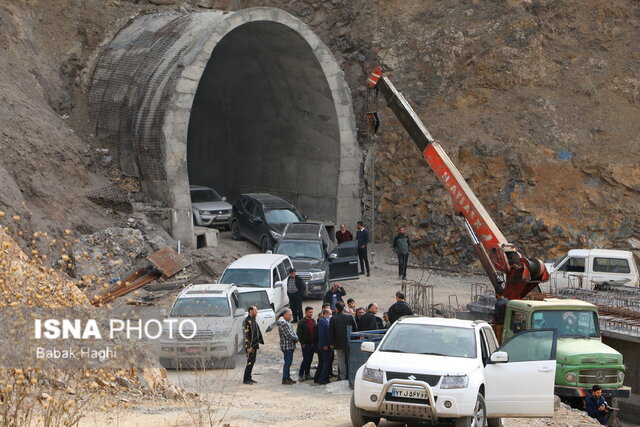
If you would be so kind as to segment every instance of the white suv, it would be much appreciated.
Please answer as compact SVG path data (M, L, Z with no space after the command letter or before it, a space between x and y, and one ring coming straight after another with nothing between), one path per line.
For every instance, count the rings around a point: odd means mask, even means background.
M285 255L271 254L250 254L242 257L235 261L226 268L221 277L220 283L232 283L239 288L247 288L257 290L263 289L266 290L272 309L277 314L284 310L289 303L286 287L289 271L293 266L289 257Z
M501 417L548 417L553 415L553 405L556 347L556 332L552 330L525 331L520 333L498 348L494 332L486 322L422 317L404 317L391 327L375 350L375 342L362 342L361 350L372 354L356 374L351 405L351 418L353 425L359 427L368 422L378 423L380 418L403 422L437 420L441 418L454 418L457 426L501 426Z
M235 355L243 349L243 321L247 314L240 301L237 288L233 285L219 284L199 284L187 287L177 296L168 315L168 319L175 319L179 322L185 319L191 319L196 325L195 336L191 337L193 331L182 331L185 337L176 332L171 338L166 330L159 342L160 352L160 363L166 368L186 366L208 367L217 360L225 361L225 367L231 369L235 367L236 361Z

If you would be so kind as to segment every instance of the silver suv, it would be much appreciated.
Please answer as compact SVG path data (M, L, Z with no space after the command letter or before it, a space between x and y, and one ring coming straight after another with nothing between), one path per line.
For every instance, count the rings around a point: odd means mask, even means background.
M226 368L234 368L236 362L235 355L243 349L243 329L242 325L246 312L241 303L236 286L224 284L200 284L187 287L178 295L168 314L168 319L174 319L178 322L187 319L192 320L196 326L195 337L188 339L177 333L171 338L166 330L159 342L160 352L160 364L166 368L195 367L209 367L217 361L223 361ZM185 336L192 336L194 331L182 331Z

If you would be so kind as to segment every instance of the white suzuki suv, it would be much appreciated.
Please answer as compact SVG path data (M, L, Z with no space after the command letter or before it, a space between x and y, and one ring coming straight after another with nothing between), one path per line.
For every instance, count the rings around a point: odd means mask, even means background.
M359 427L368 422L378 423L380 418L403 422L436 421L444 418L455 419L456 426L501 426L501 417L549 417L553 415L556 339L556 330L538 330L521 332L499 347L493 330L486 322L422 317L406 317L394 323L376 348L374 342L362 342L361 351L373 353L356 374L350 412L353 425Z

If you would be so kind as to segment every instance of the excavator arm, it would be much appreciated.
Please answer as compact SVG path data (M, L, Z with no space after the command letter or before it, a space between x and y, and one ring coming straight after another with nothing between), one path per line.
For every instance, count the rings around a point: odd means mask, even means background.
M383 76L380 68L376 67L367 82L368 86L378 90L421 152L429 165L449 193L455 213L463 224L473 243L474 250L495 290L510 299L521 299L541 282L549 279L543 261L533 259L529 260L521 256L514 246L509 243L439 143L437 143L404 97L393 85L388 78Z

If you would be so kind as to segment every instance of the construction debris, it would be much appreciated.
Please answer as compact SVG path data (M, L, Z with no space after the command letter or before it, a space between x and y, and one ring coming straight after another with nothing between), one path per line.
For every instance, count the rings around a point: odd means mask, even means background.
M151 254L146 258L162 273L162 277L166 279L173 276L192 263L179 254L170 247L166 245L165 247Z

